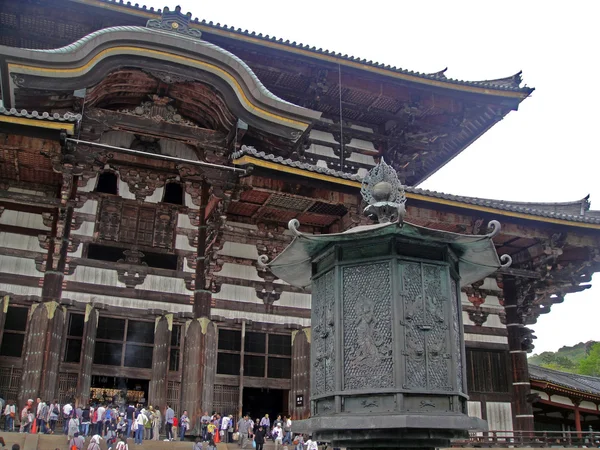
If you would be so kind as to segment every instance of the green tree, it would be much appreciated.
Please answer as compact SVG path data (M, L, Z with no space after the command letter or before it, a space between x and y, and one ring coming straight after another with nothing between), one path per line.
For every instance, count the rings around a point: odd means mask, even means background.
M588 355L580 361L578 369L578 373L584 375L596 376L596 377L600 376L600 343L596 343L592 345Z

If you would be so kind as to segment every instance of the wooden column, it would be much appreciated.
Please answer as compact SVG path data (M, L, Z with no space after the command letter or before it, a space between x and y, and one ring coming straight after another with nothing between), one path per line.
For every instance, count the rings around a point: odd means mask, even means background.
M97 310L89 303L86 308L84 323L84 330L80 360L80 373L78 379L76 398L79 406L88 405L90 398L90 393L92 373L92 367L95 350L95 344L97 331L98 319L99 315Z
M6 295L1 298L0 299L0 344L1 346L5 322L7 313L10 300L10 295Z
M515 278L511 276L505 276L503 280L503 288L505 301L506 317L506 323L512 376L513 398L512 404L513 422L513 427L515 431L521 431L534 432L534 425L532 405L528 400L530 392L530 384L527 359L527 351L523 344L524 330L523 320L519 308L519 295Z
M216 324L205 317L189 320L186 325L183 360L181 395L181 412L187 409L192 428L199 432L200 420L203 412L203 408L208 409L212 406L212 392L214 381L214 372L216 356Z
M30 312L30 318L25 339L25 356L23 364L23 377L18 398L20 406L24 405L27 399L34 399L39 396L45 399L54 398L57 393L58 369L62 339L64 332L66 315L56 300L32 305Z
M149 387L149 404L159 406L163 408L167 400L167 396L169 361L169 355L171 339L173 319L172 313L156 318L153 353L152 376Z
M198 239L196 263L196 272L193 311L195 318L205 317L209 318L210 314L212 298L212 293L207 290L206 281L206 251L207 225L206 210L209 199L209 186L205 181L202 185L200 193L200 203L198 217L199 224L198 229Z
M246 326L246 321L242 319L241 341L240 362L239 381L238 404L238 411L237 418L242 417L243 400L244 380L244 368L245 348Z
M582 427L581 422L580 405L580 401L576 400L573 400L574 408L574 414L575 426L577 433L578 437L582 437Z
M310 353L310 344L311 328L306 328L301 330L293 332L292 336L291 387L288 403L288 408L293 420L299 420L308 418L310 414L310 372L311 368ZM303 404L301 406L297 405L297 399L301 396Z

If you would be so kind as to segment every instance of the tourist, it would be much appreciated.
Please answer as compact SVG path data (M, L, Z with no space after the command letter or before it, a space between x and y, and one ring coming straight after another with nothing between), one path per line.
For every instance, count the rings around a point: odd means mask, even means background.
M16 407L14 403L14 400L10 399L7 404L4 410L5 419L4 430L6 432L10 432L14 431L14 419L16 415Z
M210 438L208 442L208 450L217 450L217 447L215 442L214 439Z
M195 440L194 446L192 450L203 450L203 438L202 436L198 436Z
M3 449L6 445L5 441L3 437L0 437L0 444Z
M259 425L257 430L255 431L254 436L254 441L256 446L256 450L263 450L264 443L265 441L265 437L267 432L264 428L264 427Z
M135 409L133 405L134 404L129 404L126 410L126 418L127 422L126 437L130 437L132 432L132 427L134 416Z
M49 433L51 434L55 434L56 424L59 418L60 412L61 409L57 399L54 399L49 409L48 419L49 421L49 429L50 427Z
M180 432L180 441L184 441L186 431L188 430L190 424L190 420L187 413L187 410L184 410L179 422Z
M50 402L42 400L40 404L42 406L38 410L38 432L44 434L48 433L48 426Z
M175 415L173 409L167 404L166 408L165 417L166 436L167 440L171 441L175 440L173 438L173 432L172 428L173 426L173 422Z
M33 405L33 399L28 399L26 406L22 409L20 417L21 422L20 429L20 433L28 433L32 424L33 420L33 414L31 413L31 409Z
M78 432L75 432L73 436L69 436L69 450L83 450L85 442L85 439L81 436L80 436ZM72 414L72 418L70 420L78 421L75 414Z
M12 448L10 449L13 450L20 450L20 445L18 444L13 444Z
M144 425L144 440L152 440L154 410L152 406L149 406L145 411L146 419L147 419Z
M222 419L220 427L220 436L222 437L222 441L225 443L229 443L229 434L228 436L229 422L230 420L229 416L224 416Z
M295 446L295 450L303 450L304 441L304 437L303 434L297 434L295 438L293 443Z
M208 425L210 421L210 416L208 415L208 411L205 411L203 416L201 418L201 434L203 441L208 441L207 435L208 433Z
M279 447L279 445L282 445L283 435L283 430L280 423L277 423L273 429L272 434L273 439L275 443L275 449L277 450Z
M284 437L283 438L283 445L291 445L292 443L292 434L291 429L292 425L291 416L287 415L285 418L283 426Z
M120 437L120 441L117 444L115 448L115 450L128 450L127 439L125 436L121 435Z
M211 421L210 420L207 426L207 436L205 440L208 441L213 440L214 442L214 436L217 431L215 424Z
M312 439L312 435L310 435L309 438L310 439L303 444L306 445L306 450L318 450L318 445L317 441L313 441Z
M75 408L75 414L79 422L79 433L85 440L85 435L83 435L82 430L82 410L81 406L77 405Z
M112 422L109 428L106 433L105 437L107 444L108 449L112 448L112 447L116 440L117 436L117 434L115 430L115 424L113 423Z
M97 420L95 429L93 431L94 434L103 435L103 429L105 416L106 412L106 408L104 404L100 404L98 408L97 409L97 413L96 418Z
M67 431L69 438L73 438L76 434L79 436L79 421L76 416L75 412L73 410L70 417L67 422Z
M135 427L134 432L135 430L135 439L134 441L136 445L141 445L143 440L144 425L146 418L145 414L143 414L138 408L134 417L135 418L133 426Z
M113 410L112 406L107 406L104 415L103 431L101 435L105 436L107 430L109 429L113 419Z
M239 433L239 444L241 447L243 449L248 441L250 430L250 426L251 422L248 418L248 415L244 415L237 423L236 429Z
M66 403L65 403L62 409L63 421L63 434L67 435L68 433L68 426L69 420L71 416L71 413L73 409L72 405L68 402Z
M91 421L90 416L90 408L86 406L81 410L81 414L80 427L81 434L84 438L88 436Z
M152 439L155 440L159 440L160 430L162 419L160 411L160 407L157 406L155 410L154 408L152 420Z
M87 450L100 450L100 440L102 439L101 436L97 435L92 436L92 437L89 444L87 448Z
M269 414L265 414L265 416L261 419L260 424L261 425L267 430L271 429L270 428L270 423Z

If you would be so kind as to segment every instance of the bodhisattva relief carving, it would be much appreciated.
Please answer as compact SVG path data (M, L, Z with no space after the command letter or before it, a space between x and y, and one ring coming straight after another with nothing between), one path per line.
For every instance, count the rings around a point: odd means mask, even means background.
M334 308L334 274L332 270L314 281L315 286L312 300L313 304L311 321L313 329L313 340L312 344L315 348L313 387L313 395L318 395L335 390L335 338L334 333L335 329Z

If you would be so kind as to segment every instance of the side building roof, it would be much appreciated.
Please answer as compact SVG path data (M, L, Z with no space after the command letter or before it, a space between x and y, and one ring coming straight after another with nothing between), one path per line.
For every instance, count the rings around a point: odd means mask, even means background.
M563 372L529 364L529 375L531 381L546 382L557 386L587 394L595 395L600 397L600 378L596 377L582 375Z

